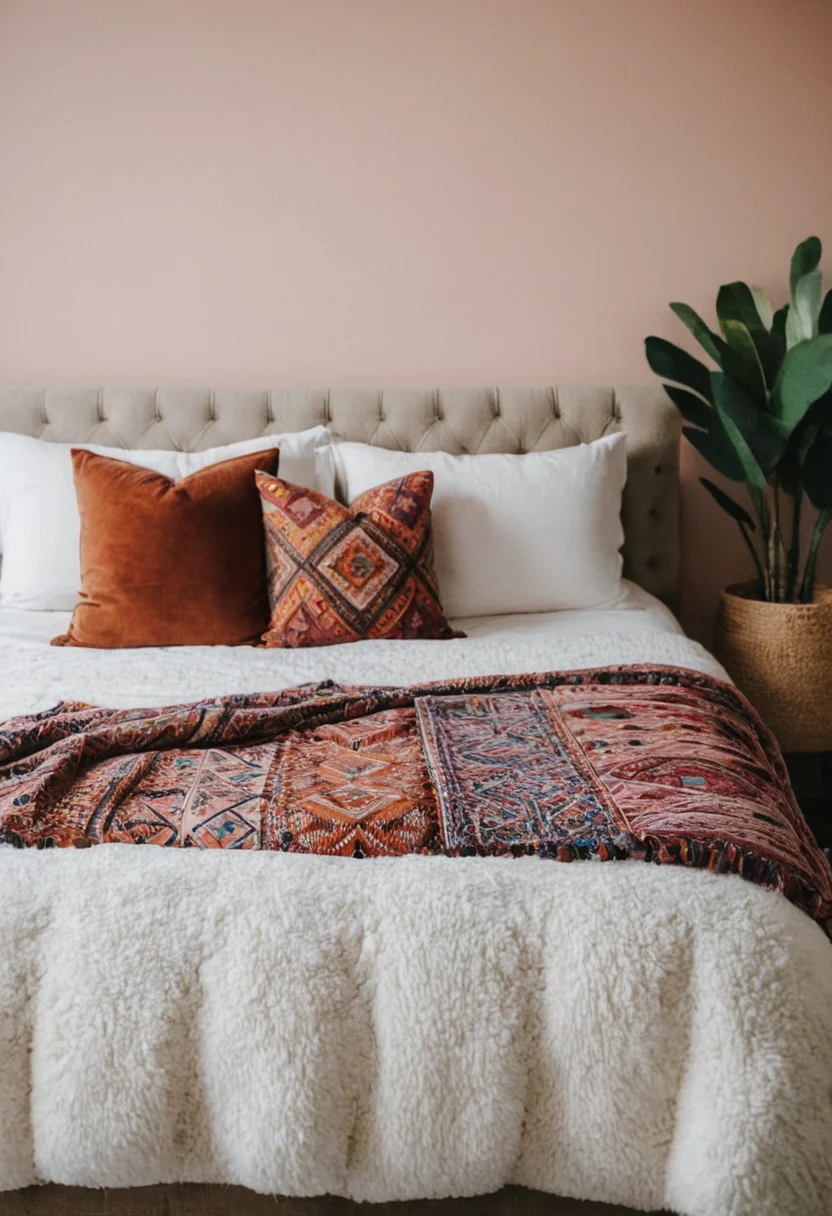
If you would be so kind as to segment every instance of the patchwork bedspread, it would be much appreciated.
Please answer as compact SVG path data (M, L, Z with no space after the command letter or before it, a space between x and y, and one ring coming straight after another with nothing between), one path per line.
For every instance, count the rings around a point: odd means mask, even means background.
M795 805L777 744L747 702L734 688L708 675L681 668L638 666L456 680L404 688L321 685L277 693L227 697L160 709L106 710L67 702L37 715L10 720L0 730L0 841L23 846L76 846L115 842L206 848L275 850L359 857L427 853L458 855L536 855L559 860L636 858L734 873L782 893L819 921L832 915L832 873Z

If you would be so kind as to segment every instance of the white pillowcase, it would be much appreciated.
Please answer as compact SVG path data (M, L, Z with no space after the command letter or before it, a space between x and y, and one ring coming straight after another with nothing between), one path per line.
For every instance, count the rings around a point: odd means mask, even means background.
M251 453L280 447L280 477L334 497L334 472L316 468L315 451L332 442L329 429L320 426L292 434L265 436L198 452L129 450L89 444L59 444L11 433L0 433L0 545L3 557L0 569L0 606L24 609L72 611L77 601L80 582L79 542L80 527L71 460L71 448L79 448L144 467L177 480L210 465Z
M436 572L444 611L452 618L604 607L612 605L620 591L622 560L619 551L624 539L620 516L622 493L626 478L626 439L617 433L589 444L521 455L495 454L455 456L442 452L404 453L356 443L337 443L318 456L319 465L335 462L338 488L348 505L369 488L418 470L432 470L435 479L432 506Z

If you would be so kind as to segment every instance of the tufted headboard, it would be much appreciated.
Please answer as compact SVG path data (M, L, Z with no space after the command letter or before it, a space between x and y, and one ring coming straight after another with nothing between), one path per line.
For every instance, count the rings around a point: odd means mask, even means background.
M623 505L625 575L649 591L672 602L678 585L678 414L660 388L565 387L541 386L504 388L270 389L103 387L0 387L0 429L67 443L92 442L126 448L198 450L274 432L299 430L326 423L338 438L405 450L445 450L455 453L502 452L514 453L561 448L624 429L628 438L628 479Z

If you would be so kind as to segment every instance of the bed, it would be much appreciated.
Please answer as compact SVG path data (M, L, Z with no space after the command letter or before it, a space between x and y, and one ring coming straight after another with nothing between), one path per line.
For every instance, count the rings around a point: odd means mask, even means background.
M330 1210L322 1195L386 1203L494 1194L473 1210L551 1211L540 1192L645 1210L665 1208L690 1216L832 1212L832 952L822 929L790 901L732 875L640 862L550 864L537 858L410 857L364 862L286 854L111 847L89 850L0 850L0 1188L25 1211L61 1210L70 1190L20 1191L40 1182L67 1187L147 1187L147 1211L189 1209L177 1183L206 1184L200 1202L221 1204L220 1185L235 1184L233 1211L259 1211L260 1194L308 1197L309 1211ZM459 452L546 450L626 431L629 471L623 506L625 579L619 600L606 610L455 620L468 637L450 642L376 641L304 652L205 647L140 651L55 650L47 644L68 622L62 614L0 610L0 719L41 711L64 699L125 708L271 690L322 680L382 685L614 665L659 665L725 678L713 656L685 637L672 615L678 571L678 426L674 409L653 389L526 389L376 390L0 389L0 428L58 441L190 450L325 423L337 437L394 448Z

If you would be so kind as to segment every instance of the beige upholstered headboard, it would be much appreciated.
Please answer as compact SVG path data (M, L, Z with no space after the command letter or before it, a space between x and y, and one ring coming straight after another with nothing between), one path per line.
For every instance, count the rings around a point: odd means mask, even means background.
M0 428L59 442L88 442L130 448L198 450L274 432L300 430L320 423L328 425L338 438L405 450L446 450L453 453L520 452L561 448L624 429L627 435L629 469L623 509L625 574L650 592L670 600L676 595L678 572L678 414L660 388L566 387L499 388L267 389L104 387L0 387Z

